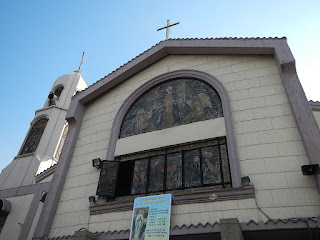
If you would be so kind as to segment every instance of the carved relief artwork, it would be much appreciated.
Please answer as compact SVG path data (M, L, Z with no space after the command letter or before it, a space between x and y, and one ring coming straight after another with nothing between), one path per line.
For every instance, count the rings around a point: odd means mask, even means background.
M216 91L202 81L191 79L178 79L166 82L159 85L146 92L136 101L128 112L122 124L120 135L121 138L139 134L172 127L199 121L222 117L223 115L221 101Z
M39 143L41 139L43 133L47 124L48 120L47 118L42 118L35 123L30 131L26 141L20 153L20 155L31 153L32 153L36 150Z

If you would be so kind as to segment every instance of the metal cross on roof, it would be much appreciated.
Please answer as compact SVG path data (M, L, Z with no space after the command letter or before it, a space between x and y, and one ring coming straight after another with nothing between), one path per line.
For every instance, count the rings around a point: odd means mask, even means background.
M157 29L157 31L159 31L165 29L166 29L166 39L169 39L170 31L170 27L174 26L180 23L180 22L175 23L170 25L170 20L171 19L167 20L167 26Z
M83 59L85 54L85 52L83 52L81 61L79 66L78 71L81 71L81 67L83 63Z

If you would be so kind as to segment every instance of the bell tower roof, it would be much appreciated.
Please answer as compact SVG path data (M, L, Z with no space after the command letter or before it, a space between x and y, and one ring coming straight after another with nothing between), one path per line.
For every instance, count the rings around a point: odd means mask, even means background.
M66 109L68 108L71 100L71 98L77 91L81 91L85 89L88 85L87 84L82 77L81 71L77 70L69 74L63 75L58 78L54 83L49 93L48 98L45 103L44 108L55 106L60 107Z
M70 74L63 75L56 79L50 91L43 107L35 112L34 118L30 124L30 128L15 159L4 169L0 175L0 190L33 184L36 173L45 170L56 163L59 159L60 154L68 129L68 125L66 122L66 115L69 108L72 96L78 91L82 91L88 86L82 77L81 71L75 71Z

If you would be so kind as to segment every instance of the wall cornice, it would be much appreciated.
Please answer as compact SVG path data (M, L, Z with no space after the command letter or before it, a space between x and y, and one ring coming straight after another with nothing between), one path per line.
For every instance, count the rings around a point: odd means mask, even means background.
M217 198L213 201L239 200L243 199L254 198L255 196L253 185L248 187L240 188L218 189L206 188L208 189L192 189L177 191L173 193L174 204L188 204L199 203L214 202L210 199L210 195L215 194ZM114 212L133 210L133 203L136 196L130 196L132 197L117 201L109 202L102 204L90 207L90 214L93 215Z

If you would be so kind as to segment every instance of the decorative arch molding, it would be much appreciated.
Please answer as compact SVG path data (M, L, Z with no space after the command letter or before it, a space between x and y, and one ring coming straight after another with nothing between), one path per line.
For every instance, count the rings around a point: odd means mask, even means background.
M54 87L50 90L54 91L60 87L63 87L64 90L65 86L65 85L61 83L58 84L53 86Z
M48 121L50 120L50 116L47 114L42 114L34 118L30 124L31 126L29 130L30 132L30 130L35 123L41 119L45 118L49 120ZM29 132L28 133L29 135Z
M114 160L115 149L116 147L116 143L120 136L120 131L122 123L127 113L133 104L147 91L153 87L163 82L170 80L182 78L189 78L199 80L204 82L216 90L220 97L222 104L224 119L226 130L226 136L227 140L230 169L232 180L232 185L235 189L242 186L241 181L240 166L237 154L234 129L233 126L232 114L228 94L226 90L220 81L216 78L206 73L194 70L178 70L160 75L152 79L144 84L132 93L124 102L119 109L115 117L110 136L107 154L106 158L109 160Z

